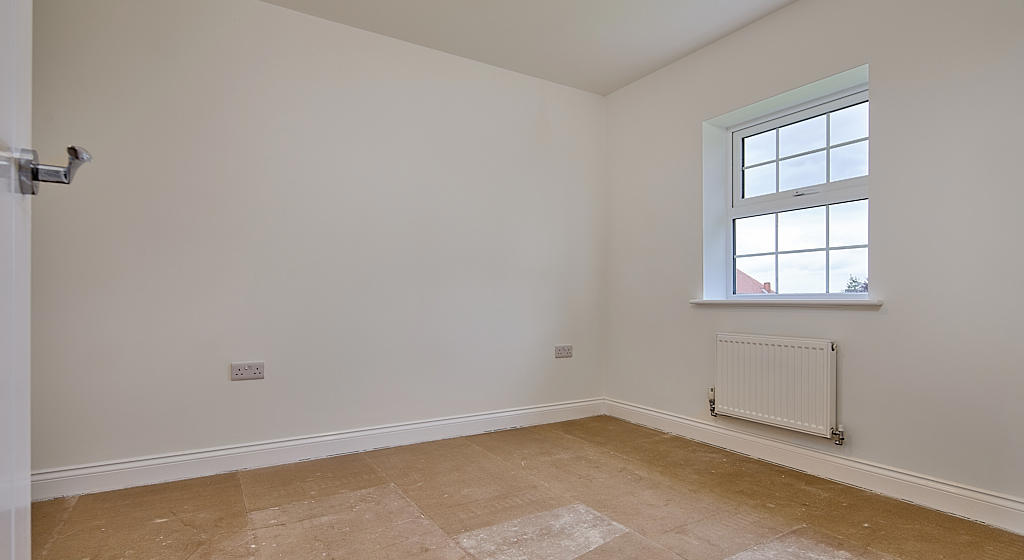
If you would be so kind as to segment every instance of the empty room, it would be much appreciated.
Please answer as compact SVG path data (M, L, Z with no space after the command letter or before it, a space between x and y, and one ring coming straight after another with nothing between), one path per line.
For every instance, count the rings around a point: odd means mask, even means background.
M1024 270L1024 0L0 0L0 461L0 560L851 560L1024 560L1024 300L1017 293Z

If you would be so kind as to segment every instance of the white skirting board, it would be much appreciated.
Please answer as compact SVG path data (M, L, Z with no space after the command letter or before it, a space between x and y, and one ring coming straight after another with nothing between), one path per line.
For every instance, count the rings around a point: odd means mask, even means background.
M604 414L748 455L813 474L1024 534L1024 499L978 489L891 467L836 455L749 433L697 419L608 398L593 398L582 400L433 419L307 436L38 471L32 474L32 493L35 500L124 488L369 450L462 436L523 426L556 422Z
M36 501L57 497L104 491L190 478L370 450L463 436L523 426L557 422L603 414L604 398L581 400L432 419L306 436L128 459L38 471L32 473L32 499Z
M741 431L709 422L613 399L606 399L606 413L611 416L741 453L826 478L981 522L1024 535L1024 498L996 493L862 460L844 457Z

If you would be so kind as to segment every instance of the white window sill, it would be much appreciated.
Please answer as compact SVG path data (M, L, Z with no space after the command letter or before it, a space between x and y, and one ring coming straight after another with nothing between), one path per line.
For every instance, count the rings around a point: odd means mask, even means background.
M796 299L774 298L751 298L749 299L692 299L689 303L695 305L745 307L792 307L815 308L842 308L865 309L878 309L883 305L883 301L876 299Z

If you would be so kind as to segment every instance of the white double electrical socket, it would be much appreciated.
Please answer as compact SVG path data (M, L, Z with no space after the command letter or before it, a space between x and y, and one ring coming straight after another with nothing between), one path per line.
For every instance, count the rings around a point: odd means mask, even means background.
M233 362L231 365L231 375L230 377L232 381L256 379L264 379L264 362Z
M572 358L573 354L573 349L572 345L556 345L554 348L555 353L554 354L554 358Z

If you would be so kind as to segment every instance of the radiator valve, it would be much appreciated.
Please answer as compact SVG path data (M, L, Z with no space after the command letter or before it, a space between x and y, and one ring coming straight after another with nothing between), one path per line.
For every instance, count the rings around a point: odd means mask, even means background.
M842 425L837 426L839 427L832 428L831 432L831 436L835 444L840 446L844 444L845 436L845 432Z
M708 390L708 399L709 403L710 413L713 417L717 417L717 414L715 410L715 388L711 386Z

